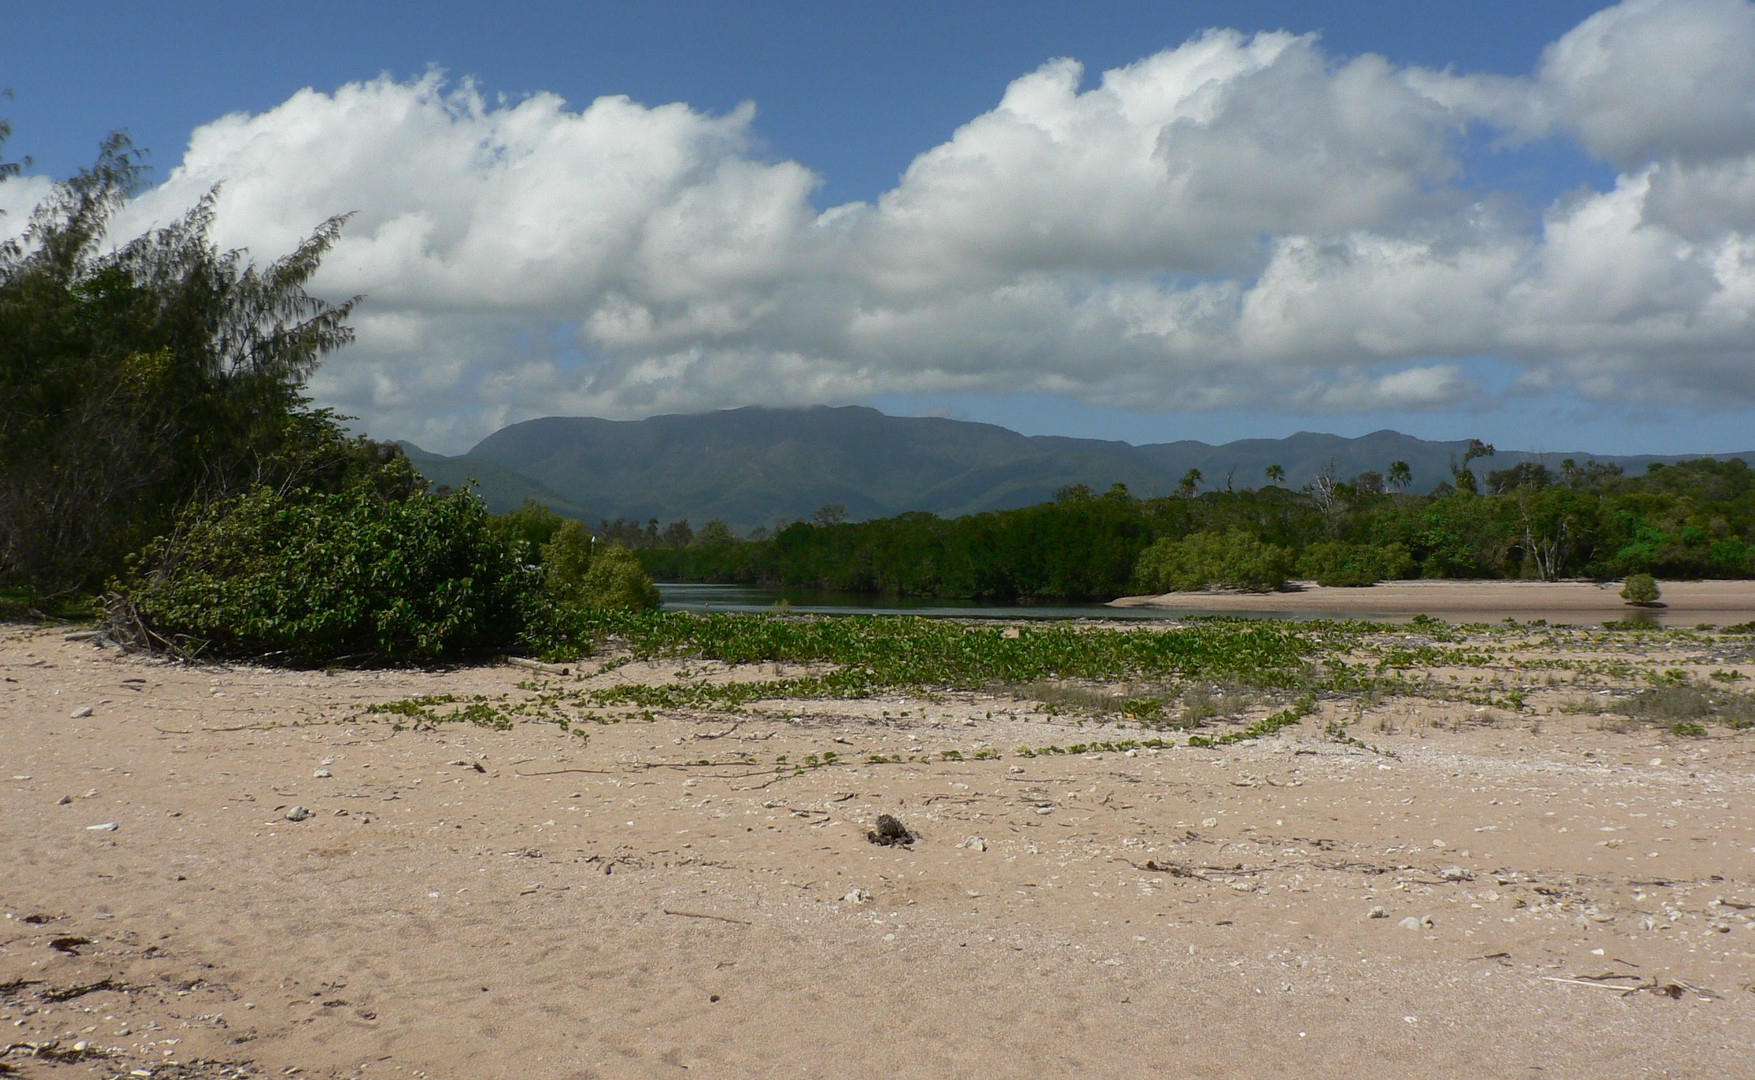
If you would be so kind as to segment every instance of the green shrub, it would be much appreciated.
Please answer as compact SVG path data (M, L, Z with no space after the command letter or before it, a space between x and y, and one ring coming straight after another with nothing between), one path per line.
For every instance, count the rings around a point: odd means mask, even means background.
M132 561L133 575L112 605L112 625L207 656L264 660L301 665L433 661L513 647L518 642L537 596L540 572L524 564L527 551L492 532L484 503L468 492L385 500L363 484L339 494L276 493L265 488L183 517L175 533L155 541Z
M1651 606L1659 601L1661 593L1657 583L1652 575L1644 573L1635 573L1627 575L1620 595L1628 604L1636 606Z
M531 553L541 552L556 533L567 521L548 507L527 497L518 509L490 517L490 527L509 545L521 541L525 543Z
M1385 545L1357 545L1336 541L1323 541L1306 547L1298 562L1298 573L1324 586L1355 587L1368 586L1384 580L1394 580L1411 577L1415 570L1415 563L1405 546L1397 543Z
M545 585L550 596L563 605L586 604L586 576L591 565L594 539L578 521L561 522L540 550L545 576Z
M633 552L619 545L608 545L596 553L584 574L578 596L582 603L591 607L624 610L638 610L658 607L661 601L658 591Z
M1270 591L1282 588L1291 571L1292 559L1284 548L1263 542L1248 533L1236 531L1224 533L1196 532L1179 540L1165 536L1141 553L1135 568L1135 586L1148 591L1193 591L1216 584L1255 591Z

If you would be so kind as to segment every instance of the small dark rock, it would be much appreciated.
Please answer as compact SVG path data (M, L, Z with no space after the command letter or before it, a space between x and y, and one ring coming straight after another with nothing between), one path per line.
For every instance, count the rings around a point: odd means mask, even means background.
M906 846L914 843L915 837L896 817L883 813L877 818L876 829L867 832L869 842L883 846Z

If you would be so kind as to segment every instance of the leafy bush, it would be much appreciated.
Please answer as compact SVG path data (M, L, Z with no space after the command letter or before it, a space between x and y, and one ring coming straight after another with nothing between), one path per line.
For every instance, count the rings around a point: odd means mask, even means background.
M22 237L0 241L0 457L0 587L25 588L41 602L94 589L123 567L125 556L168 529L189 506L263 486L341 490L344 475L391 465L398 451L348 437L326 412L309 410L301 388L322 357L353 340L347 321L356 300L324 301L304 289L339 235L344 218L330 218L283 258L256 262L241 250L220 250L211 239L216 194L211 191L183 216L131 240L112 227L145 176L139 155L122 135L113 135L92 167L55 187L27 220ZM414 475L404 467L399 483L410 484Z
M1298 568L1300 574L1316 581L1318 585L1349 587L1369 586L1379 581L1412 577L1416 566L1406 547L1398 543L1383 545L1358 545L1335 541L1323 541L1309 546L1299 559Z
M630 550L619 545L610 545L595 554L584 574L578 596L579 600L587 606L631 611L658 607L660 603L659 593L637 558Z
M1234 531L1225 533L1197 532L1179 540L1166 537L1157 541L1140 555L1135 572L1135 585L1149 591L1193 591L1215 584L1255 591L1272 591L1283 587L1293 564L1289 553L1282 547L1264 542L1247 533Z
M593 538L578 521L561 522L540 549L545 577L545 588L552 599L563 605L586 604L586 576L592 561Z
M518 509L490 518L490 526L509 545L521 540L532 554L540 552L567 520L545 505L527 497Z
M637 556L619 544L596 544L591 534L578 521L565 521L542 548L546 593L561 608L606 608L631 611L660 606L660 595Z
M1638 606L1652 606L1660 600L1661 592L1653 576L1645 573L1635 573L1627 575L1620 595L1628 604Z
M538 593L539 571L525 565L523 545L508 545L490 529L485 504L467 492L386 500L363 484L338 494L299 492L284 496L265 488L184 516L177 529L132 560L133 576L111 606L112 627L205 655L302 664L433 661L511 647L520 639Z

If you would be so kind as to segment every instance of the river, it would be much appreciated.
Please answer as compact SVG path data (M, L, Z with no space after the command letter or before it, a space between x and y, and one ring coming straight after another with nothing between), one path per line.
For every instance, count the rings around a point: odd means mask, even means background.
M701 612L769 613L781 605L794 614L900 614L945 618L1036 619L1095 619L1141 621L1168 621L1202 615L1219 615L1303 619L1349 617L1340 613L1274 610L1269 600L1260 611L1239 612L1168 610L1145 608L1120 608L1094 603L1020 603L1004 604L950 603L928 599L879 597L805 590L734 585L659 582L657 586L665 610Z

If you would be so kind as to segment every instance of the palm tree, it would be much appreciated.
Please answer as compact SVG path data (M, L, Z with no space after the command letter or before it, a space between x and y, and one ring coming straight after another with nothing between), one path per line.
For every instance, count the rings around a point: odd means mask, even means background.
M1411 470L1407 462L1398 460L1390 464L1386 478L1388 484L1399 492L1411 484Z
M1283 483L1285 476L1285 470L1278 464L1269 464L1265 469L1265 474L1266 478L1270 483L1277 484Z

